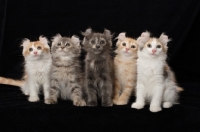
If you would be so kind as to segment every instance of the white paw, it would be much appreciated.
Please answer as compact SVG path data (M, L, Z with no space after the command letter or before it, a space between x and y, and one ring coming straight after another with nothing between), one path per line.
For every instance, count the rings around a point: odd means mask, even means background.
M141 109L145 106L144 105L143 103L138 103L136 102L132 104L131 107L132 108Z
M129 102L125 101L118 100L116 104L117 105L125 105Z
M163 104L163 108L168 108L172 107L172 103L170 102L164 102Z
M150 106L150 111L153 112L157 112L162 110L161 107L157 106Z
M83 100L76 100L78 101L73 101L73 105L78 106L86 106L86 102Z
M39 101L39 97L35 96L30 96L28 100L31 102L35 102Z

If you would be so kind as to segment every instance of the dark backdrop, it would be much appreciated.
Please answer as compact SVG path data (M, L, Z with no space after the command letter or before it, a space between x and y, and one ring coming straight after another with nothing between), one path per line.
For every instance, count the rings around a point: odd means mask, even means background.
M104 28L109 29L114 34L114 38L121 32L126 32L128 36L136 38L143 32L147 30L151 32L153 36L158 37L163 31L173 40L167 45L169 46L168 57L167 61L175 73L179 84L186 89L180 95L180 100L181 104L177 105L170 109L165 109L161 112L154 114L149 112L148 106L144 109L139 111L130 108L131 104L134 100L134 96L128 105L122 106L114 106L110 108L104 108L100 106L92 108L85 107L83 108L78 108L72 105L71 101L61 101L56 105L49 106L44 104L42 97L40 102L34 103L29 103L26 96L22 95L21 91L17 87L0 85L0 120L1 122L0 127L3 131L16 130L22 131L33 130L37 131L42 130L54 130L64 128L69 131L112 131L125 131L129 130L152 131L178 130L185 131L198 131L200 122L200 67L199 52L200 44L199 40L200 20L200 0L118 0L114 1L106 0L97 1L86 0L0 0L0 76L10 77L18 79L22 76L23 64L22 49L20 45L23 38L28 38L33 41L38 39L38 35L43 35L50 39L57 33L69 37L75 34L82 39L80 32L89 27L98 32L103 32ZM116 41L113 39L114 46Z

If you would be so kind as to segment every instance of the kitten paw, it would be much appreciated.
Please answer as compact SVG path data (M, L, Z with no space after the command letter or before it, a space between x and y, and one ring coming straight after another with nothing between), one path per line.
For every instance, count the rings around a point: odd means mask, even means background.
M87 106L97 106L97 102L95 101L91 101L87 103Z
M108 107L113 106L113 103L109 103L105 102L107 103L102 103L103 108L104 107Z
M150 106L150 111L153 112L158 112L162 110L161 107L157 106Z
M78 101L74 101L73 104L73 105L78 106L86 106L86 102L83 100L76 100Z
M35 96L30 96L28 100L31 102L35 102L39 101L39 97Z
M163 104L163 108L168 108L172 107L173 104L170 102L164 102Z
M144 105L143 103L138 103L136 102L132 104L131 107L132 108L141 109L145 106Z
M125 105L129 102L125 101L117 100L119 101L115 104L118 105Z
M113 103L116 104L117 104L118 100L119 99L113 99Z
M45 99L45 104L56 104L57 102L57 100L51 99Z

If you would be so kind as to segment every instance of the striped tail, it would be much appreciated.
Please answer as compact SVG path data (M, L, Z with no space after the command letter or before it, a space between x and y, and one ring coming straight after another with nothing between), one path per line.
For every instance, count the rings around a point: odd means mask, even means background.
M176 87L177 92L181 92L185 90L181 87Z
M8 78L0 77L0 84L3 84L15 86L22 87L22 86L24 82L25 81L20 80L16 80Z

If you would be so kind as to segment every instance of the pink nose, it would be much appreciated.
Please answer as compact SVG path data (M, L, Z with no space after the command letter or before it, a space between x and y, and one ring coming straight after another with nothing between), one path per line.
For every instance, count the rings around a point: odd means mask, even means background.
M35 55L37 55L37 52L34 52Z
M130 50L128 49L130 48L126 48L126 51Z
M156 49L152 49L152 52L155 53L156 51Z

